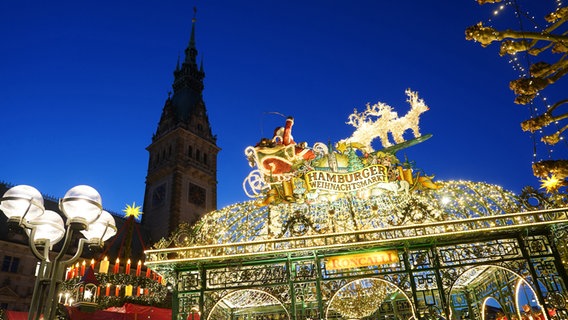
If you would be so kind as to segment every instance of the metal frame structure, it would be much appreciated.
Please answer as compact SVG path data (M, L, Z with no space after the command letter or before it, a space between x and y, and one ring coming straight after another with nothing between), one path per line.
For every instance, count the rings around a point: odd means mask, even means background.
M363 197L345 197L317 203L286 203L259 207L252 201L234 205L208 214L195 226L182 225L170 238L164 239L147 252L146 264L164 277L174 287L173 319L189 319L197 314L207 319L484 319L489 299L494 299L502 312L511 319L522 316L522 304L533 305L544 311L544 319L567 319L568 313L566 306L568 277L566 271L568 220L564 197L548 198L528 188L520 197L493 185L463 181L442 182L440 189L405 193L389 192ZM331 257L353 257L358 254L394 251L398 260L362 266L330 269L328 262Z

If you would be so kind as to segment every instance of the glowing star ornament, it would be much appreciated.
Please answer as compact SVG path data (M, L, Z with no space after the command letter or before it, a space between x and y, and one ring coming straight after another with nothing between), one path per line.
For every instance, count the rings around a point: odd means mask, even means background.
M553 193L557 191L558 191L558 189L564 185L563 180L559 179L556 175L552 174L552 175L544 179L540 180L541 184L541 189L545 189L549 193Z
M340 152L344 154L347 154L348 149L354 149L363 150L367 150L366 146L360 143L356 142L347 142L349 143L343 142L339 142L336 147L336 149Z
M125 213L125 218L132 217L136 219L139 219L143 212L140 211L141 207L135 205L135 202L133 202L132 206L128 205L127 206L123 211Z

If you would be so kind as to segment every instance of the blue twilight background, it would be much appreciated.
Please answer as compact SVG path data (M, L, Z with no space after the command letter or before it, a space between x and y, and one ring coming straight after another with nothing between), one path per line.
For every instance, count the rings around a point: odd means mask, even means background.
M60 197L75 184L88 184L100 191L105 208L117 212L133 202L142 205L148 154L145 149L150 143L173 80L172 73L189 40L193 7L197 5L196 44L206 72L204 97L213 129L221 149L218 160L218 208L246 199L241 183L250 170L243 152L246 147L271 134L274 127L283 125L285 119L270 112L295 116L294 134L295 141L334 142L351 135L353 128L345 123L354 108L363 109L366 103L385 102L396 108L400 116L408 110L404 89L417 90L431 109L420 117L422 133L433 133L432 139L398 154L402 159L406 156L427 173L439 179L462 179L494 183L518 193L524 185L538 186L538 180L532 176L531 161L559 157L560 153L550 155L542 144L534 144L532 135L521 131L519 123L531 116L528 107L513 104L514 94L508 88L508 82L520 76L505 57L499 58L497 44L484 48L477 43L465 40L464 29L480 21L500 27L518 28L513 7L506 7L493 19L492 11L499 6L480 6L473 0L449 1L382 1L370 0L348 1L319 0L307 1L50 1L9 0L0 2L0 105L2 112L1 136L0 179L13 184L30 184L46 194ZM556 1L517 1L543 24L542 13L554 9ZM558 99L567 87L565 79L548 91L549 99Z

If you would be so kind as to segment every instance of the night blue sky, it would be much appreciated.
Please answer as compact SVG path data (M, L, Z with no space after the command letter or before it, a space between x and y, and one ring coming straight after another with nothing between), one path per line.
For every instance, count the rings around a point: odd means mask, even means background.
M284 119L269 112L295 116L294 137L296 141L317 142L335 142L350 135L354 128L344 123L354 108L363 109L366 103L386 102L403 115L408 109L404 92L407 87L417 91L431 109L421 117L422 134L433 133L432 139L398 154L401 159L406 155L419 168L441 180L458 179L489 182L519 193L524 185L539 186L532 174L533 148L532 136L521 131L519 123L531 115L526 107L513 104L514 95L508 88L508 82L519 75L504 58L499 57L497 44L485 48L464 38L464 29L480 21L488 21L494 6L479 6L474 0L342 1L43 1L9 0L0 2L0 104L2 112L1 136L0 179L12 184L30 184L45 194L60 197L75 184L88 184L100 191L105 208L117 212L133 202L142 205L148 154L145 149L150 143L173 80L172 73L189 40L193 7L197 5L196 44L206 72L204 97L213 131L218 137L218 208L248 199L242 190L242 181L251 170L244 155L244 148L271 134L274 127L283 125ZM508 6L493 22L515 28L514 11ZM554 8L553 0L537 1L542 9ZM549 157L540 143L537 151L539 159ZM556 91L565 91L566 81L556 84Z

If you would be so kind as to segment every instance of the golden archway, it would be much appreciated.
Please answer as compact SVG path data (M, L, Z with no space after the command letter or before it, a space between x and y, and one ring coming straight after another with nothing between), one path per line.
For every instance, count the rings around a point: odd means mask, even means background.
M402 295L412 308L412 313L415 313L414 305L406 293L394 284L386 280L379 278L361 278L349 282L336 291L331 299L326 310L326 319L333 318L332 314L336 313L347 319L360 319L370 316L376 312L386 300L391 301ZM406 319L416 319L413 315ZM396 314L396 308L393 309Z
M274 314L274 319L285 320L290 320L290 315L285 306L274 296L264 291L255 289L244 289L231 292L226 295L217 301L211 310L206 320L218 320L233 319L237 318L242 319L246 319L247 315L258 312L265 314ZM280 317L285 314L285 319Z

